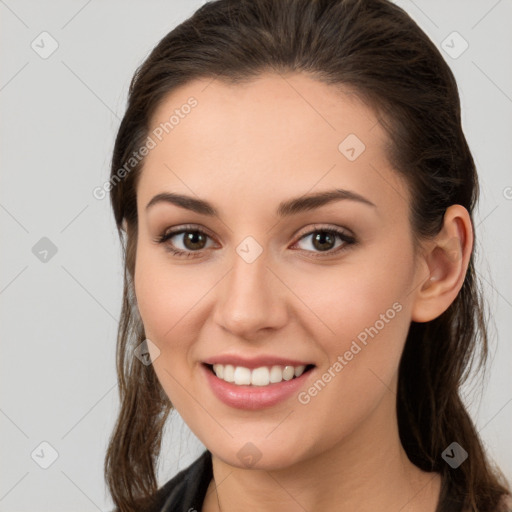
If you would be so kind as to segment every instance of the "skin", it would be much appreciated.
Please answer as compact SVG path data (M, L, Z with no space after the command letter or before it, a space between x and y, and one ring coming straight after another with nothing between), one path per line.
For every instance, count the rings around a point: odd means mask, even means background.
M190 428L212 453L214 475L202 510L308 511L343 510L436 511L441 482L439 474L426 473L410 463L399 440L395 406L398 365L411 321L425 322L435 318L450 306L462 286L473 242L471 222L466 209L455 204L446 211L444 228L436 239L423 242L416 255L408 215L411 198L405 183L385 159L387 138L373 111L356 97L297 73L282 76L268 73L248 84L229 85L217 80L195 80L168 94L153 116L151 130L163 122L192 95L199 103L148 155L136 190L139 224L134 290L147 337L161 351L151 350L155 372L169 398ZM307 390L351 345L356 336L377 321L396 302L402 308L308 404L301 404L295 396L270 408L247 412L226 406L214 396L200 371L201 360L226 352L250 356L269 354L293 357L316 365L302 389ZM275 212L280 201L338 187L357 192L376 206L343 200L281 219ZM154 240L164 232L187 223L208 232L200 257L186 258L175 256ZM317 226L336 227L355 236L358 243L330 256L313 244L313 234L299 239ZM162 201L146 209L151 198L162 192L175 192L207 200L220 212L211 218ZM356 134L367 148L352 162L337 149L348 134ZM235 249L248 236L252 236L264 250L254 262L248 264ZM249 469L236 454L249 441L262 453L258 462ZM195 245L186 245L181 234L166 243L193 253ZM344 242L336 238L331 253Z

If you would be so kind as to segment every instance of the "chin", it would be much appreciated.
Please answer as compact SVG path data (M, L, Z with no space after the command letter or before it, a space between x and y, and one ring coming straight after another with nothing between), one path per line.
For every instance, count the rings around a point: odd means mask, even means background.
M229 440L226 446L221 446L217 445L214 449L208 448L213 454L227 464L240 469L269 470L277 470L284 469L296 463L306 455L302 452L298 452L296 444L287 444L281 439L277 439L271 440L263 438L246 436L243 440L239 438ZM298 444L303 448L305 446Z

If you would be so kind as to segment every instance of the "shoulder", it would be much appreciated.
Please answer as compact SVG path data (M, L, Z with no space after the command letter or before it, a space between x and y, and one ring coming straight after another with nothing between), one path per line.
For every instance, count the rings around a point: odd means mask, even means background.
M188 512L193 510L200 511L212 476L211 453L206 449L197 459L186 468L182 470L157 490L157 491L151 498L149 506L144 507L143 512Z

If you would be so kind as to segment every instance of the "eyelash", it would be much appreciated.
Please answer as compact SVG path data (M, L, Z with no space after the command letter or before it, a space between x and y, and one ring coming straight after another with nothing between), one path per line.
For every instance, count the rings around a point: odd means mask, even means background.
M306 237L319 232L327 233L338 237L345 243L334 249L323 252L304 251L308 253L313 253L312 258L331 256L345 251L357 243L356 238L336 228L330 227L314 226L314 229L302 234L294 245ZM186 225L174 230L165 232L158 236L154 241L159 244L164 244L171 238L176 235L190 232L199 233L208 237L212 238L203 230L191 225ZM196 251L185 251L175 248L169 244L166 249L177 257L192 258L200 256L205 249Z

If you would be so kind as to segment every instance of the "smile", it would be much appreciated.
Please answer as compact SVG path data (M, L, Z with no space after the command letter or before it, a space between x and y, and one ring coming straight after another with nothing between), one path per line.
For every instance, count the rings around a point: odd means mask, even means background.
M291 380L302 375L307 370L313 367L313 365L298 365L300 366L284 365L263 366L252 369L242 366L236 366L229 364L218 364L208 365L215 375L226 382L240 386L245 385L258 386L260 387Z
M230 364L214 363L204 363L200 365L205 379L210 390L221 402L235 409L258 410L274 406L297 395L311 378L315 368L315 364L283 365L256 366L251 369L247 367ZM225 379L233 379L231 382Z

